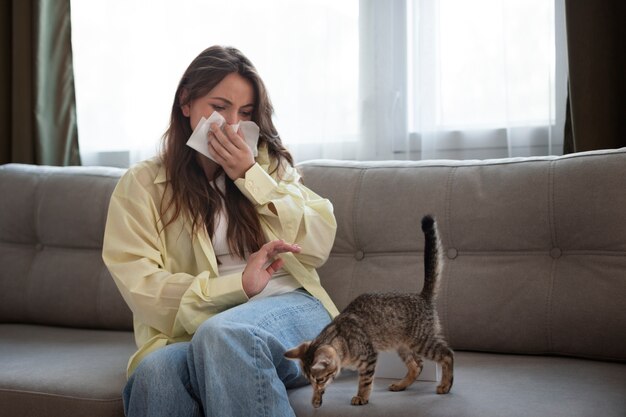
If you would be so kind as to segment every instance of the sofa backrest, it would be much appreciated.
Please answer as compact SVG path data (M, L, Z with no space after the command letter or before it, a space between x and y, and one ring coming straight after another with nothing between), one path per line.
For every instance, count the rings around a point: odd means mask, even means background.
M446 337L454 348L498 352L565 355L626 361L626 209L626 149L573 154L569 156L477 161L390 161L378 162L310 161L299 165L306 185L333 202L338 223L337 237L330 258L320 270L321 280L340 309L360 293L371 291L420 291L423 280L421 217L428 212L436 217L444 247L444 270L437 304ZM111 329L132 329L132 316L102 261L101 246L109 199L123 169L94 167L50 167L12 164L0 166L0 321Z
M119 293L101 258L103 234L110 196L123 170L115 168L89 167L55 167L9 164L0 166L0 323L30 323L77 327L112 329L132 329L132 315Z
M371 291L420 291L423 283L423 237L420 227L420 218L428 212L436 217L444 248L444 266L438 301L438 309L446 337L455 349L538 354L557 354L626 361L626 149L575 154L570 156L481 161L359 162L333 161L310 161L299 165L306 185L333 202L338 223L337 237L329 260L319 271L323 284L341 309L358 294Z

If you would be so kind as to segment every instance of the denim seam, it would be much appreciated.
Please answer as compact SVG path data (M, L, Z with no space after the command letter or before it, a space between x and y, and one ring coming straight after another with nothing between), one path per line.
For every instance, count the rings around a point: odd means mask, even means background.
M264 416L269 417L269 412L267 404L267 394L263 395L263 389L266 385L263 380L263 373L259 365L260 347L260 338L255 328L252 332L254 339L254 348L253 346L254 355L253 355L256 366L257 398L257 405L259 413L258 416Z
M303 305L295 306L284 309L280 313L276 314L272 314L268 316L264 316L262 320L255 324L255 327L263 327L269 323L283 318L283 317L291 315L295 312L303 312L312 311L318 308L321 304L320 300L314 299L314 303L307 303Z

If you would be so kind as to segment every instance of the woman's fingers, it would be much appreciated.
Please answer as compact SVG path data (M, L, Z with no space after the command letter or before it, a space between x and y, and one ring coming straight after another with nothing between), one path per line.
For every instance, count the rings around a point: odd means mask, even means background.
M277 271L284 265L284 261L283 260L279 258L270 264L266 269L267 273L271 276L272 275Z
M224 132L216 123L211 125L211 133L212 137L208 141L209 152L216 162L222 166L229 177L234 180L238 178L243 178L246 172L254 163L254 157L251 150L240 136L229 125L225 126Z
M231 156L234 150L234 146L228 139L228 138L220 128L215 123L211 125L211 130L210 135L213 135L212 139L208 141L209 147L213 149L217 156L226 159Z
M230 125L225 125L223 131L215 122L211 126L211 133L218 142L213 145L217 149L222 148L228 155L232 155L238 151L245 149L246 144L242 137L238 135ZM212 143L215 141L209 141Z
M301 250L300 246L296 244L288 244L281 240L274 240L263 245L260 250L251 255L248 262L251 263L258 269L263 269L263 266L270 262L283 261L279 259L275 260L275 257L282 253L288 252L299 253Z
M301 247L296 244L291 244L287 243L282 240L275 240L267 243L260 249L265 252L267 259L272 258L281 253L288 252L293 252L298 253L301 251Z
M284 261L280 258L274 259L278 254L286 252L298 252L301 250L299 245L289 244L281 240L274 240L263 245L258 251L251 254L248 259L247 264L242 274L242 285L244 290L249 297L257 294L263 290L274 273L284 265Z

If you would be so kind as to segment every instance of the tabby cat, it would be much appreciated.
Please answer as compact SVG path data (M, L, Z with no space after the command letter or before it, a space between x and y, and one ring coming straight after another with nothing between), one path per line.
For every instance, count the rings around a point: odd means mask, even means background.
M284 357L300 360L301 369L314 388L312 404L315 408L320 407L326 386L338 375L342 367L358 369L359 382L357 395L352 398L351 405L363 405L368 403L371 391L378 352L395 349L408 368L406 376L401 380L389 385L389 391L403 391L416 380L422 369L422 357L438 362L442 367L442 381L437 387L437 394L447 394L452 387L454 354L443 338L435 305L435 301L441 268L441 249L436 223L431 216L423 216L422 227L425 237L424 263L425 269L424 285L421 293L369 293L358 296L314 339L286 352Z

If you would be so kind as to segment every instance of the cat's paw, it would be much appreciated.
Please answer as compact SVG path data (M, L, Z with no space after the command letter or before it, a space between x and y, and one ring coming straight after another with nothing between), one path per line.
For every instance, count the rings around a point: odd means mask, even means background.
M402 391L406 389L406 384L402 384L394 383L390 385L389 385L388 389L395 392Z
M318 395L314 395L312 399L312 406L315 408L319 408L322 404L322 395L316 394Z
M364 405L368 403L368 400L363 398L359 396L354 396L351 401L351 405Z
M447 375L449 376L444 375L440 384L437 388L437 394L447 394L450 390L452 387L454 378L453 375Z
M450 383L443 383L438 386L437 387L437 391L436 389L437 394L448 394L452 386L452 385L451 381Z

